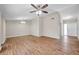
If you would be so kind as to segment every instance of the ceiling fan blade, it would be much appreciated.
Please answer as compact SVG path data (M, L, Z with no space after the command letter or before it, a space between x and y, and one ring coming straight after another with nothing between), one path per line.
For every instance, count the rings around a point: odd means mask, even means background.
M33 4L30 5L32 6L36 9L39 9Z
M29 12L31 13L36 12L36 10L32 11Z
M48 5L49 4L46 4L40 8L43 9L47 7Z
M41 11L44 13L49 13L46 11Z

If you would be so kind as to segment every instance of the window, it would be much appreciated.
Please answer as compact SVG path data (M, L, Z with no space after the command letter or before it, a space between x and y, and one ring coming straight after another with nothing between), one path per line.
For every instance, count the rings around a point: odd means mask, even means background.
M64 35L67 35L67 24L64 24Z

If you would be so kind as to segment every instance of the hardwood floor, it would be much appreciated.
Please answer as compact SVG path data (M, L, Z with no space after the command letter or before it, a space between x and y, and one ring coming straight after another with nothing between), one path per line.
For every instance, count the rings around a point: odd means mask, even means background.
M20 37L8 38L6 42L3 47L4 47L2 51L1 50L0 55L65 55L63 54L68 55L73 55L71 54L78 55L79 53L79 40L77 38L73 37L64 37L64 38L59 40L59 39L45 37L41 37L29 36L22 36Z

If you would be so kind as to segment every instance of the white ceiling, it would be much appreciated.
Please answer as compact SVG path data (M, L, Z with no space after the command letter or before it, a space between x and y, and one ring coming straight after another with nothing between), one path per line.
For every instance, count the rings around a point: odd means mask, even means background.
M0 9L4 17L8 20L14 20L18 19L16 20L24 19L29 20L34 18L38 16L34 13L29 13L29 11L36 10L29 4L0 4ZM63 17L69 15L75 15L75 13L78 13L79 7L78 9L79 6L74 4L49 4L47 8L43 9L49 12L47 13L49 14L44 14L44 13L41 15L42 17L50 14L56 11L59 11Z

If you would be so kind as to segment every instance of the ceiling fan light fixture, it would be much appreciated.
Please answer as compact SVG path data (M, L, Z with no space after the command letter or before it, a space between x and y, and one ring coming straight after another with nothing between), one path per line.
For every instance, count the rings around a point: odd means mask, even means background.
M24 21L19 22L22 24L26 24L26 22Z
M36 11L37 16L39 13L39 15L42 14L42 11Z
M46 13L47 15L48 11L44 11L43 9L49 6L47 5L49 4L44 4L43 6L39 4L40 5L35 6L37 5L32 4L30 5L36 9L37 10L30 11L30 13L31 13L35 12L37 16L38 15L39 17L40 14L45 13Z

